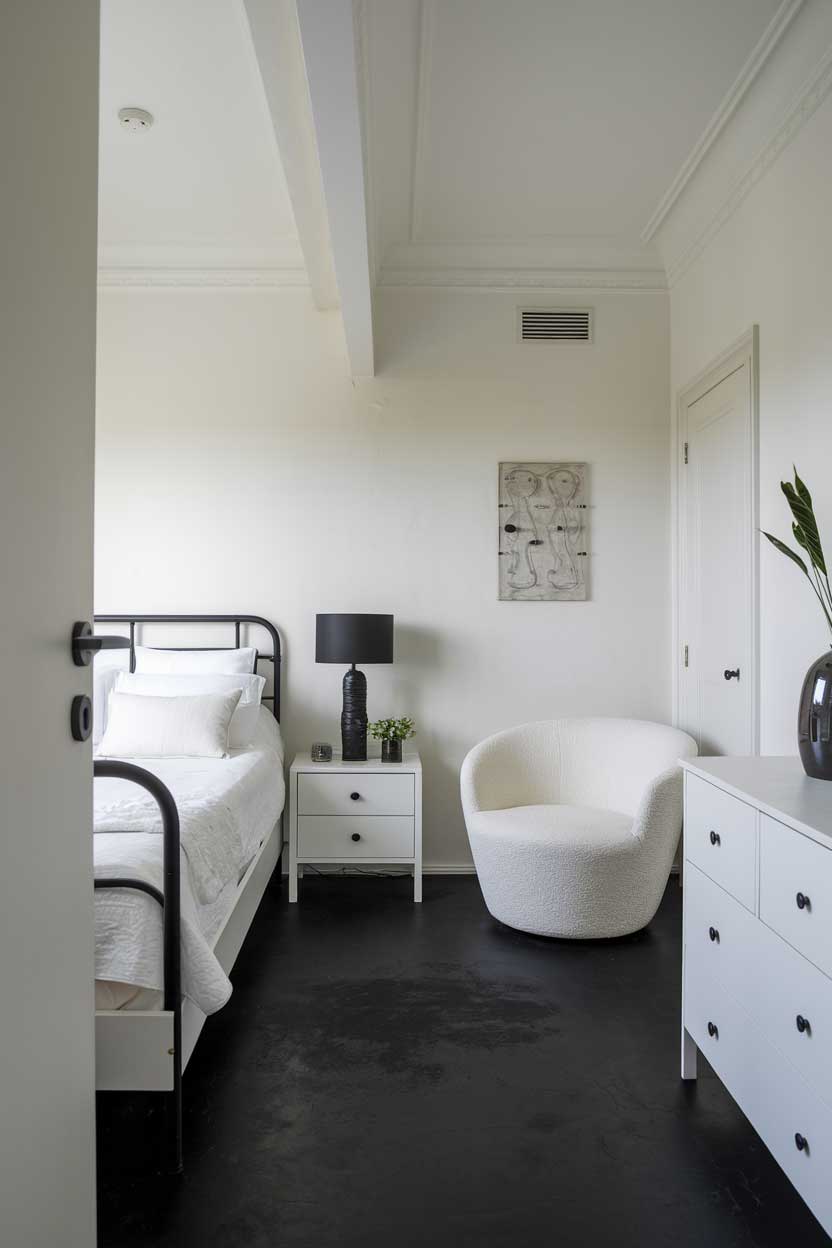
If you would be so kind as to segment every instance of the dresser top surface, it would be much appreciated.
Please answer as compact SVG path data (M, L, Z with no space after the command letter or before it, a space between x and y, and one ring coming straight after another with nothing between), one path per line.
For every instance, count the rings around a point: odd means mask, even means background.
M707 781L760 809L765 813L814 837L832 838L832 783L807 777L798 756L758 756L732 757L706 757L679 760L686 771Z

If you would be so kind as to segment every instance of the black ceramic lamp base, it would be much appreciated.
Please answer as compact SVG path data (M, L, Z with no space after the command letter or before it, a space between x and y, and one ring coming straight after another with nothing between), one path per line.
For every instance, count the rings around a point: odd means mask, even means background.
M341 719L342 753L342 761L367 761L367 730L368 726L367 707L367 684L365 675L353 665L345 674L343 681L343 703Z

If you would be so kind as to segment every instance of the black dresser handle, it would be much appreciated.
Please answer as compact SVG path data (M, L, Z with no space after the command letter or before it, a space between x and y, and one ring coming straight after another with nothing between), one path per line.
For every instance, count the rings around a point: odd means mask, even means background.
M710 941L718 943L720 939L719 931L712 926L710 926L708 932Z
M709 837L712 846L716 846L721 843L721 839L719 834L715 831L711 829Z
M808 1152L808 1140L800 1132L796 1132L794 1138L797 1149L802 1152Z
M710 1020L707 1025L708 1035L713 1038L718 1038L718 1027Z
M796 895L796 902L798 909L802 910L811 908L810 898L802 892L798 892Z
M354 801L356 801L360 799L360 794L357 792L352 792L350 795L350 799Z
M809 1020L800 1014L797 1014L796 1019L796 1026L798 1031L802 1034L811 1031Z
M355 832L351 834L351 840L354 842L358 842L361 838L359 833Z

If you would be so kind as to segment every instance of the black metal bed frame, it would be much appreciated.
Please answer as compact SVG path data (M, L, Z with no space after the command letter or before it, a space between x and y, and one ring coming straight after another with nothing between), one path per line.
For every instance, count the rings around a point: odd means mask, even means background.
M142 880L123 877L99 878L94 881L94 889L128 888L143 892L158 902L163 912L163 1009L173 1015L173 1088L166 1103L166 1169L171 1173L182 1173L182 1020L180 898L180 826L177 806L171 792L155 774L136 765L119 760L95 760L93 777L125 779L142 787L156 800L162 819L163 855L163 892ZM129 625L130 651L130 672L135 670L136 628L142 624L233 624L235 628L235 647L160 647L169 650L220 650L240 647L242 624L256 625L268 632L272 642L272 654L255 654L255 671L261 660L273 663L273 693L262 698L273 702L273 712L279 723L281 655L280 639L276 628L263 617L242 615L100 614L93 617L97 623L120 623Z

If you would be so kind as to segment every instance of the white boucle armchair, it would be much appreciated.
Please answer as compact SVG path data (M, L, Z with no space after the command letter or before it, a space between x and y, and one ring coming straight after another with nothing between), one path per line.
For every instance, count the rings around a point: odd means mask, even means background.
M682 816L682 777L678 759L697 755L694 739L677 729L645 721L608 718L550 720L527 724L498 733L471 749L461 770L461 795L467 829L483 897L491 914L505 924L531 933L568 938L618 937L645 927L653 918L664 891L680 835Z

